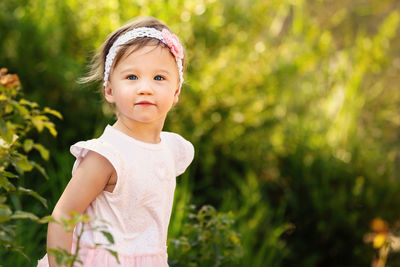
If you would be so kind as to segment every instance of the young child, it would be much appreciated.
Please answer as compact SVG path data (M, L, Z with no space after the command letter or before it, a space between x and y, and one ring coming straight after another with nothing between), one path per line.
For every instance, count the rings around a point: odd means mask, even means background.
M90 76L85 80L90 81L98 79L104 80L102 89L107 102L113 104L118 119L113 126L107 126L99 138L86 141L81 141L71 146L70 151L76 158L72 173L72 177L55 207L52 215L58 221L63 217L71 217L70 211L87 214L96 220L85 226L80 242L79 259L83 262L83 266L168 266L166 245L168 226L172 208L174 191L176 183L175 178L184 172L193 159L194 151L192 144L177 134L161 131L168 112L177 101L183 81L183 49L178 39L167 26L154 18L145 18L128 24L113 32L103 44L101 50L95 60ZM74 253L76 249L77 234L83 226L78 224L73 233L66 232L58 223L48 223L47 247L51 249L63 248ZM108 232L112 234L115 244L108 248L117 252L120 263L105 248L95 247L95 243L109 243L101 232L87 230L103 224L101 220L109 222ZM38 266L57 266L54 257L46 254L39 262Z

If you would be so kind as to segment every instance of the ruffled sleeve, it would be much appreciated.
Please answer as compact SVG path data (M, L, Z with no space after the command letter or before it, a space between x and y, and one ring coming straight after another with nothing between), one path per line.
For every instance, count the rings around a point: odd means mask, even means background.
M185 171L192 161L194 157L194 148L192 144L181 136L177 134L171 133L171 137L170 139L175 158L175 166L176 176L178 176L185 172Z
M76 143L70 147L70 152L77 158L73 166L72 173L73 174L83 159L89 151L93 151L99 154L108 160L112 165L117 173L117 177L121 177L123 168L121 157L114 147L108 143L102 140L96 139L85 141L81 141Z

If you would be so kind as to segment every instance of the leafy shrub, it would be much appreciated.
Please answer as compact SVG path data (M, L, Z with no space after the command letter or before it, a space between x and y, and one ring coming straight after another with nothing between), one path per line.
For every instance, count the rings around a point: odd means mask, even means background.
M22 97L20 82L18 76L14 74L7 74L8 70L3 67L0 71L0 245L1 249L23 253L22 249L15 241L15 230L16 224L15 220L20 219L30 219L38 222L42 222L35 214L21 209L14 204L14 208L11 204L22 195L28 195L35 198L47 208L47 201L37 193L31 189L23 187L19 185L19 180L25 173L36 169L46 178L48 178L44 168L38 163L29 159L28 153L33 150L38 151L42 159L47 160L49 157L49 151L41 144L29 138L29 134L33 131L42 132L45 128L54 136L58 135L54 125L49 119L47 115L53 115L59 118L62 118L61 114L56 111L49 108L40 109L37 103L28 101Z
M172 246L173 250L169 257L170 259L169 264L172 266L220 266L230 264L235 262L242 257L242 249L239 235L232 229L234 222L232 213L218 213L215 208L209 205L202 206L196 213L195 206L189 206L190 211L188 218L182 229L182 236L175 239L170 239L169 242Z
M71 253L64 249L48 249L48 253L53 255L55 258L57 263L60 264L71 267L75 266L75 262L76 263L84 264L79 258L79 253L81 246L81 238L84 232L88 230L100 232L102 234L106 237L108 243L104 244L100 243L96 243L94 247L102 247L110 253L115 257L117 262L120 264L117 252L116 252L106 247L110 245L114 244L114 240L113 235L106 231L104 226L97 226L91 227L90 223L94 221L94 218L89 217L87 214L79 214L71 210L71 218L61 218L61 221L57 221L49 215L46 219L50 222L57 223L61 225L65 231L69 232L73 232L76 226L80 223L82 223L80 230L77 235L76 246L75 250ZM108 222L102 221L105 225Z

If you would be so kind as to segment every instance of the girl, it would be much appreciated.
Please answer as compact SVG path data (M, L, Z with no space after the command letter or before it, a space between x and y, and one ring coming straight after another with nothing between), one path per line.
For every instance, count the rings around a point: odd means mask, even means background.
M145 18L128 24L113 32L103 44L101 50L95 59L88 81L100 79L104 81L102 90L106 101L115 107L117 119L113 126L107 126L99 138L76 143L69 149L76 159L72 172L72 177L55 207L52 216L58 221L63 217L70 217L70 211L87 214L96 220L91 223L90 228L98 227L101 221L107 221L109 226L106 231L111 233L116 243L109 248L118 253L119 265L113 255L103 248L95 247L97 243L107 243L106 238L98 231L85 230L80 241L79 258L85 266L168 266L166 246L167 234L177 176L183 173L193 159L194 151L192 144L177 134L161 131L168 112L177 101L183 81L183 49L178 39L165 24L153 18ZM49 222L47 240L47 247L51 249L64 249L75 252L77 235L83 227L80 223L71 234L67 232L58 224ZM47 255L39 261L39 266L57 266L54 257Z

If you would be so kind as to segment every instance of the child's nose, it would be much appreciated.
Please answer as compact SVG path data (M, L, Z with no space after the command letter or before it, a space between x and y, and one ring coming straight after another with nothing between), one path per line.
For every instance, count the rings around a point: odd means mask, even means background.
M136 85L138 86L137 91L138 94L152 94L153 92L151 82L150 82L146 80L142 80L141 82Z

